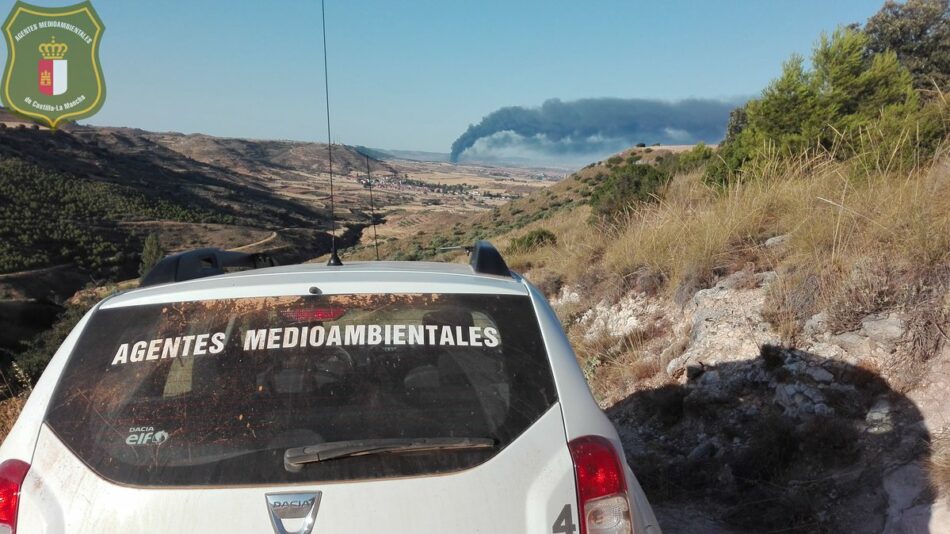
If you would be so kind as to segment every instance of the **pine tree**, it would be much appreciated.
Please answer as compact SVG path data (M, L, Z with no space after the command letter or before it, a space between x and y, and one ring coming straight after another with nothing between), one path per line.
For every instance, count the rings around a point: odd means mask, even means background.
M950 91L950 3L946 0L909 0L903 3L888 0L877 14L869 19L864 30L869 38L869 50L874 53L893 51L899 60L912 74L916 88L931 93L937 88L945 92Z
M152 233L147 236L144 244L139 271L140 277L144 278L147 273L164 257L164 252L162 248L157 233Z
M893 51L870 53L867 34L844 26L829 35L822 35L813 52L809 66L801 56L792 56L783 66L782 74L765 89L760 98L749 101L744 108L746 124L729 138L719 151L719 160L707 168L707 179L715 183L726 183L750 161L758 157L769 158L775 155L797 156L809 151L828 149L840 157L847 157L861 150L863 136L871 128L882 142L899 140L906 131L920 132L919 146L930 149L934 139L941 139L946 129L941 127L938 114L923 110L910 73L900 62ZM913 156L911 148L906 153L894 154L902 161ZM878 145L890 147L897 151L901 145Z

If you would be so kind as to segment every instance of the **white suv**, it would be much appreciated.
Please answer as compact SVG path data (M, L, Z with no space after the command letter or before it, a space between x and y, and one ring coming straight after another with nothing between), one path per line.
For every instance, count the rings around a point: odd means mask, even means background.
M216 276L229 264L267 265L261 258L204 249L163 259L139 289L105 299L83 318L53 357L0 451L0 532L112 532L385 533L528 533L579 534L660 532L655 517L624 456L616 431L592 398L562 328L541 293L509 269L492 245L480 241L471 252L471 264L370 262L336 266L301 265L258 269Z

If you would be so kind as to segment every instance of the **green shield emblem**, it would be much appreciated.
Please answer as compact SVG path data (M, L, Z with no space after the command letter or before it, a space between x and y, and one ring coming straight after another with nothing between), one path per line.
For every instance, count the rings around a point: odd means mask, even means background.
M8 55L0 95L4 106L21 115L54 128L66 121L73 121L93 115L103 104L105 97L105 86L99 56L99 45L105 27L89 2L58 8L39 7L17 1L3 26Z

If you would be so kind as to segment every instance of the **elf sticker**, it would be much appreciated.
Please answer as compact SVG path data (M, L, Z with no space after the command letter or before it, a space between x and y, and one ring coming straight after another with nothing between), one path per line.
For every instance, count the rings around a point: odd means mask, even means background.
M126 442L129 446L148 445L157 445L167 441L169 435L166 431L162 430L155 431L154 427L148 426L141 426L139 427L131 427Z

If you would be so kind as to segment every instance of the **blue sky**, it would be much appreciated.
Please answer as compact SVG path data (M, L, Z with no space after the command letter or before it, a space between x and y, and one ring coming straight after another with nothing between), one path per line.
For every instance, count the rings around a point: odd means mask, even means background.
M572 100L591 96L675 100L692 97L732 99L757 94L780 70L781 62L795 52L806 55L820 33L851 22L864 22L883 2L863 0L709 1L634 2L617 0L563 1L441 0L410 1L376 0L327 0L331 112L334 141L384 148L447 152L453 140L488 113L506 105L538 106L547 99ZM101 54L108 90L105 106L89 123L230 136L324 141L326 136L320 1L166 1L94 0L93 4L106 25ZM33 4L50 6L72 3L32 0ZM4 0L3 15L13 3Z

